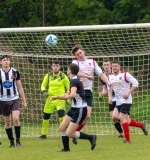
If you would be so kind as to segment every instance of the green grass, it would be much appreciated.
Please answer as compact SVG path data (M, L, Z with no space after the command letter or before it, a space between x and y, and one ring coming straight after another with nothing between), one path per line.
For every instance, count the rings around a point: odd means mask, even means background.
M9 160L15 159L16 160L43 160L47 159L54 160L87 160L137 160L149 160L149 137L142 134L138 135L133 135L132 133L131 138L132 143L130 144L123 144L123 139L119 139L116 135L98 136L96 149L92 151L90 149L90 145L89 141L83 140L78 140L78 145L73 145L70 139L70 144L71 152L67 153L56 152L57 150L62 149L61 138L62 137L48 137L48 139L44 140L40 140L36 138L22 138L21 140L23 147L21 148L9 148L9 141L6 139L1 139L2 143L3 143L2 147L0 147L1 152L0 157L0 159Z

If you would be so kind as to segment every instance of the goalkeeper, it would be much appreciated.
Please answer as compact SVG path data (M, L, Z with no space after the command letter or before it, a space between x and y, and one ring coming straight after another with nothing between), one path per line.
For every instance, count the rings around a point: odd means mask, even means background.
M46 101L44 108L44 112L42 124L42 135L38 138L41 139L46 139L47 137L47 132L49 124L49 120L52 114L54 113L56 107L58 115L60 124L63 120L65 113L66 102L67 101L63 100L50 101L51 96L62 95L69 91L70 85L69 79L68 78L64 73L59 70L61 69L60 62L58 61L54 61L52 64L52 70L51 72L46 74L41 85L41 89L44 97Z

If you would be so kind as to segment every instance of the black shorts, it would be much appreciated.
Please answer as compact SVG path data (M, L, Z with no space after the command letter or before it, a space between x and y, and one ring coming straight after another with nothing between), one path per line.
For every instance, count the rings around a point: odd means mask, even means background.
M84 120L86 118L87 112L87 107L81 108L76 108L70 107L72 108L68 111L67 115L72 118L71 122L78 124L81 124Z
M109 104L109 112L113 111L116 106L116 101L113 101L112 104Z
M92 91L90 90L84 90L86 99L87 105L88 106L92 107L92 99L93 101Z
M127 104L126 103L122 104L118 106L115 107L118 109L118 112L122 112L121 113L130 115L130 110L131 104Z
M0 109L3 116L9 116L12 111L16 110L20 110L20 103L19 99L15 99L17 100L5 101L0 101Z

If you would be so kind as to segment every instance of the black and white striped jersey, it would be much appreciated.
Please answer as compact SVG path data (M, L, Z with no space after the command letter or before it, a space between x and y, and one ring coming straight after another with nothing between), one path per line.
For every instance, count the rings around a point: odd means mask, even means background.
M10 101L16 99L20 98L19 97L19 94L16 83L17 80L20 80L20 75L17 69L11 67L9 71L7 72L5 72L1 67L0 70L0 101Z

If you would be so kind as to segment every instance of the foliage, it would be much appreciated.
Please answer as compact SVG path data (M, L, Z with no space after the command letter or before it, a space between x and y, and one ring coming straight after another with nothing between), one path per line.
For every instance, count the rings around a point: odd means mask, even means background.
M17 0L2 0L0 3L0 15L1 13L0 22L0 28L21 27L51 26L78 25L84 25L105 24L128 23L150 22L150 5L149 0L138 0L134 1L128 0L89 0L68 0L70 1L64 0L23 0L25 1Z

